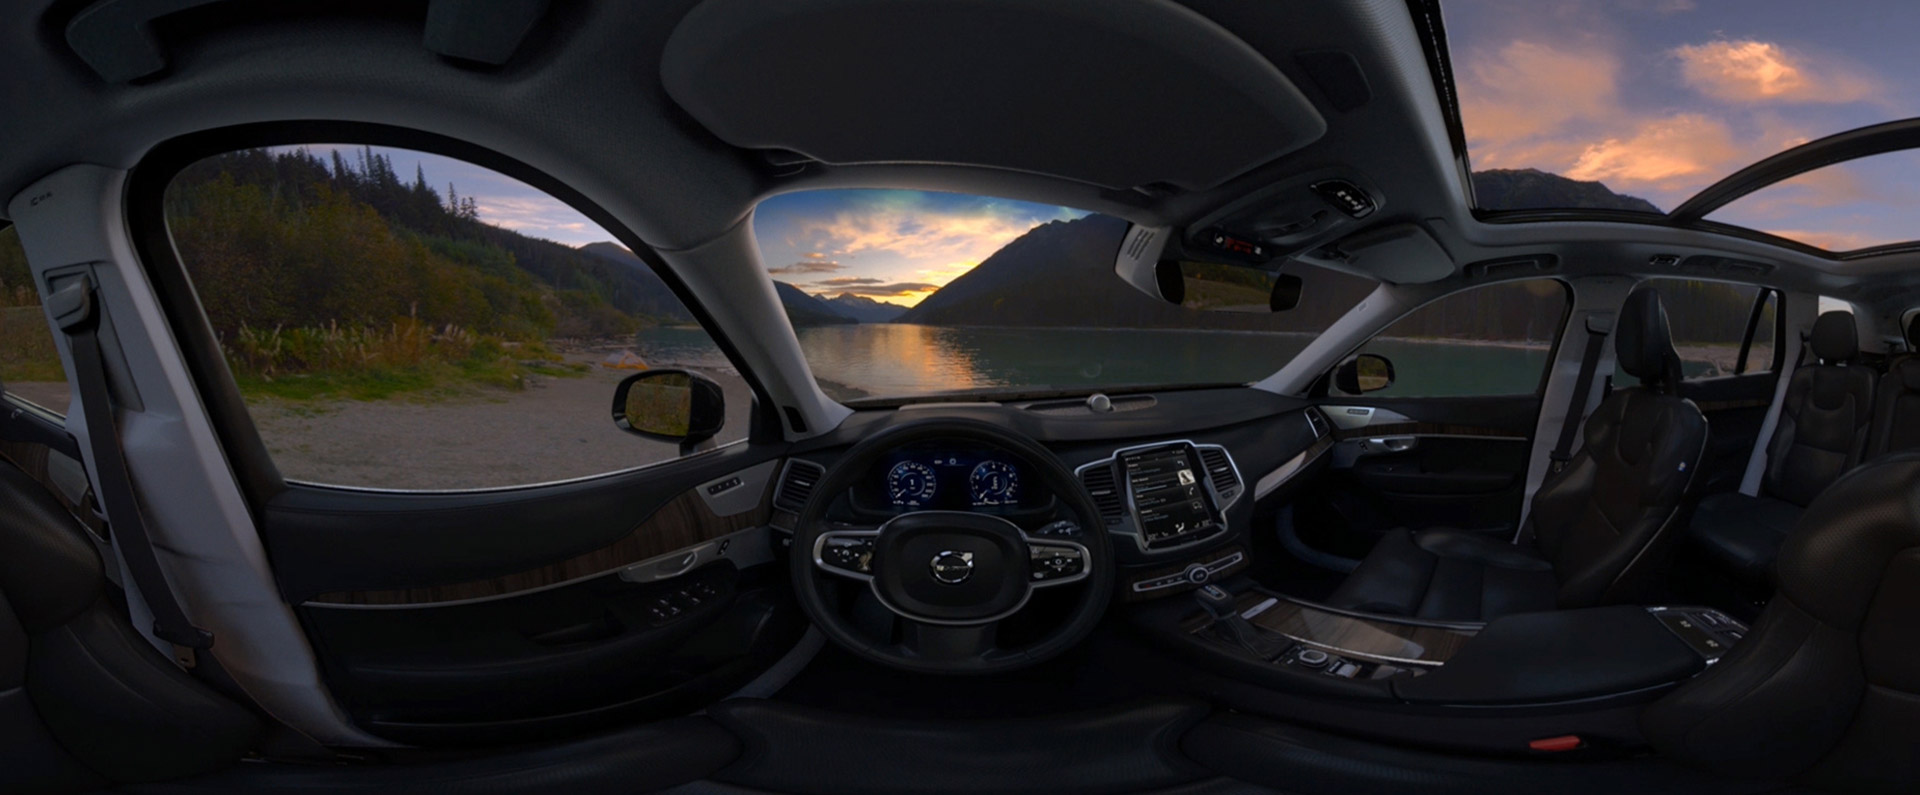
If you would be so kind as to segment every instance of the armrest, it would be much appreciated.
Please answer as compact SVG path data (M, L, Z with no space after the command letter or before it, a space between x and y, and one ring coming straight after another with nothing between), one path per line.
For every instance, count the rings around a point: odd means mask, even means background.
M1703 670L1707 661L1641 606L1616 606L1587 609L1511 615L1490 622L1442 667L1420 677L1393 680L1395 696L1410 703L1473 705L1501 705L1551 703L1622 694L1679 681Z

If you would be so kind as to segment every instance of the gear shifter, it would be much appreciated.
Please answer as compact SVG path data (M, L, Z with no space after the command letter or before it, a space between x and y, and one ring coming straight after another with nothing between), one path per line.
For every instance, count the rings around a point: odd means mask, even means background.
M1275 655L1263 649L1259 630L1239 614L1236 599L1232 594L1215 585L1205 585L1195 592L1197 601L1212 617L1216 636L1235 645L1262 660L1271 660Z

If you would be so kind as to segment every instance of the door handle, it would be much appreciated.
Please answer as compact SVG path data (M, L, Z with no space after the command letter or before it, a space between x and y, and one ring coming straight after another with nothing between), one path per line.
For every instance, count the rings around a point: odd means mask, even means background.
M1417 446L1417 437L1408 436L1370 437L1363 444L1363 451L1371 453L1398 453L1413 449Z

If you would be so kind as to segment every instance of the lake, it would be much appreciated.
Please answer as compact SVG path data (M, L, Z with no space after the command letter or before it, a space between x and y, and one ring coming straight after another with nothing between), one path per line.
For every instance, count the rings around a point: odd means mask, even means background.
M828 394L840 400L871 396L903 396L981 388L1092 388L1143 385L1258 381L1277 370L1313 340L1312 334L1150 329L943 327L896 324L857 324L798 328L797 335L810 366ZM1373 394L1387 396L1443 396L1533 393L1550 354L1548 345L1519 346L1450 341L1380 339L1364 349L1390 358L1398 375L1394 387ZM731 373L733 369L702 330L690 328L654 328L638 333L636 353L649 362L674 363Z

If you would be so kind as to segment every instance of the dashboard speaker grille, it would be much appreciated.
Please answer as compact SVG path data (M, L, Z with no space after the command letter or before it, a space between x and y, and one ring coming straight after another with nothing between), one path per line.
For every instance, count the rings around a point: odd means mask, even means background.
M1200 447L1199 451L1209 475L1212 479L1216 490L1223 500L1230 501L1237 498L1243 486L1236 472L1229 455L1222 447Z
M783 473L773 501L777 508L798 514L804 507L825 471L824 467L816 463L800 459L789 459Z
M1091 495L1105 522L1110 525L1125 522L1126 510L1124 501L1118 489L1111 460L1084 469L1080 473L1081 482Z

